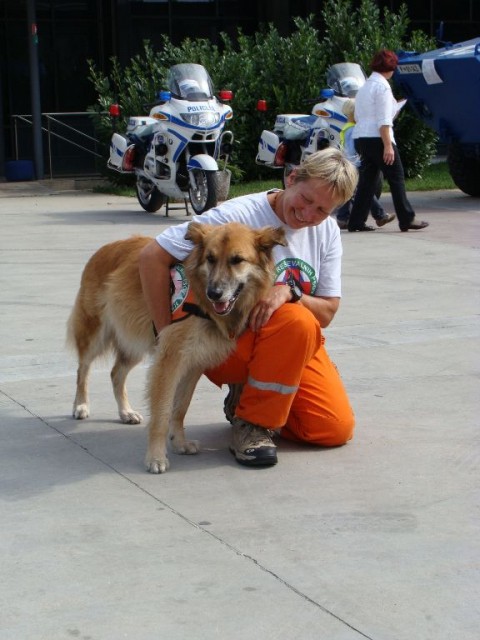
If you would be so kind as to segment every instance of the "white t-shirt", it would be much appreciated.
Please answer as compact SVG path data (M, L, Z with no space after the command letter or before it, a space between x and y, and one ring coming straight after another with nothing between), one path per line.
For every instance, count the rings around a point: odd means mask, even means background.
M306 294L327 297L341 297L341 265L342 247L338 225L331 216L317 226L294 230L280 221L269 204L266 192L243 196L229 200L199 216L194 216L192 220L199 223L220 224L236 221L257 229L265 226L284 227L288 246L274 246L273 255L275 266L275 283L280 284L284 283L291 272ZM178 260L183 261L192 250L193 244L184 238L189 222L167 228L155 238L158 244Z
M391 138L393 143L395 143L393 135L393 120L397 110L397 102L394 97L388 81L383 75L377 72L373 72L365 83L358 91L355 98L355 117L356 125L354 129L353 136L355 139L362 138L380 137L380 127L384 125L391 127Z

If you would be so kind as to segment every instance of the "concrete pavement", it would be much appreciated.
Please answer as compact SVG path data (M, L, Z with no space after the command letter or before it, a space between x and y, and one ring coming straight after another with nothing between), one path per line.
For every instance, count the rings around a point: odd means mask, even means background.
M477 640L480 626L479 445L479 290L480 202L457 191L410 195L419 217L432 223L426 231L401 234L395 222L371 234L342 234L344 242L344 299L333 325L326 330L328 350L341 371L357 416L356 437L347 446L329 451L279 442L279 465L262 471L238 466L228 451L229 432L221 410L224 393L202 379L186 419L189 435L202 441L199 456L172 456L169 473L157 477L144 472L145 427L120 425L109 382L109 362L96 364L91 383L92 418L79 423L70 418L75 382L75 358L64 349L65 325L86 259L102 244L134 234L154 234L185 219L184 211L147 215L133 199L83 192L58 193L29 184L27 190L0 185L0 250L1 314L0 351L0 519L1 525L0 640L102 640L167 638L171 640L362 640ZM138 367L129 378L132 405L146 414L144 395L145 366Z

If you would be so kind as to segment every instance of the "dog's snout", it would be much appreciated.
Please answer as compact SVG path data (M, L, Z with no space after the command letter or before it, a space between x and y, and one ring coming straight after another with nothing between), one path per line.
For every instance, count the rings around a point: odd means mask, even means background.
M209 299L213 301L217 301L221 299L223 295L223 290L217 287L208 286L207 291L207 295Z

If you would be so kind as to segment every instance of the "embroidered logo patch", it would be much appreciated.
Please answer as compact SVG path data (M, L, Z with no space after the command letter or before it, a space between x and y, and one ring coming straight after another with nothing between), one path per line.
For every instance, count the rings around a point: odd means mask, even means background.
M291 275L296 280L305 294L310 295L314 292L317 286L317 278L314 269L307 263L302 260L295 258L286 258L275 265L275 284L277 285L286 284Z
M189 282L186 276L184 268L182 264L177 264L170 270L171 284L171 307L172 315L183 304L187 297L189 290Z

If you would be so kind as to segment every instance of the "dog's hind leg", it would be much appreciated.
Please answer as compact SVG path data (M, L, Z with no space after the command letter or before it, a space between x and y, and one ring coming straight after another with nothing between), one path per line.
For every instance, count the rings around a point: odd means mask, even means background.
M184 419L192 398L195 389L199 379L202 374L203 370L193 370L188 372L186 376L178 384L175 396L170 424L170 439L173 451L178 454L196 454L199 450L199 445L198 441L188 440L185 437L184 424Z
M131 369L141 362L142 358L135 358L124 353L118 350L116 360L111 371L111 378L114 395L117 402L119 415L121 421L126 424L138 424L142 422L143 416L138 412L132 409L129 403L126 385L126 379Z
M92 360L81 359L77 371L77 382L76 395L74 401L72 414L74 418L80 420L89 417L89 406L88 385L90 369Z
M97 318L88 319L88 323L84 321L84 317L79 314L72 315L69 321L68 334L68 340L76 349L78 356L78 360L76 393L74 401L72 414L74 418L79 420L87 418L90 412L89 405L88 384L91 365L94 360L105 352L107 348L104 337L100 330L100 324Z

